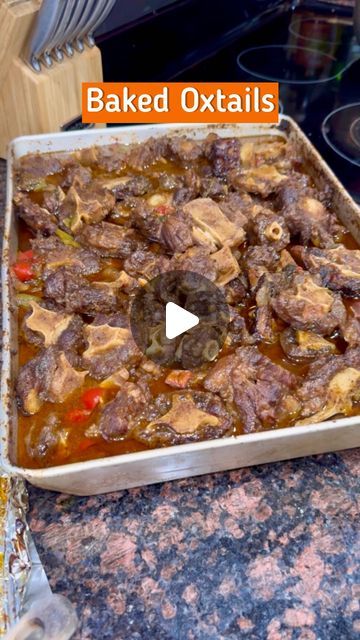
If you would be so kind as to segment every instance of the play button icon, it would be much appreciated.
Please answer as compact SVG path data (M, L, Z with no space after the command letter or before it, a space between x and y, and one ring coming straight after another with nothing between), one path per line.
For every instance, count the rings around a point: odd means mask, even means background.
M165 330L166 338L171 340L179 336L199 324L199 318L194 314L172 302L166 303L166 315Z
M193 369L207 362L214 361L222 349L226 337L229 320L229 309L222 292L215 284L200 274L188 271L168 271L154 278L138 289L134 297L130 312L130 325L133 338L145 357L165 367L180 369Z

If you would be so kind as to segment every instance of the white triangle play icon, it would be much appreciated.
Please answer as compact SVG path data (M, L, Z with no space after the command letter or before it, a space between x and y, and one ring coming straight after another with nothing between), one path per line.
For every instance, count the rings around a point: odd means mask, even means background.
M166 304L166 320L165 331L167 339L172 339L178 336L199 324L199 318L195 315L174 303L170 302Z

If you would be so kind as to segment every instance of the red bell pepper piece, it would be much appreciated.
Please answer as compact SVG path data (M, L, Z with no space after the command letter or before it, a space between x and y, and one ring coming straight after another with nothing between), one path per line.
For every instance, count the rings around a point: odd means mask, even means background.
M103 401L104 393L104 389L95 387L86 390L83 394L81 398L84 407L90 411L93 411L96 407L99 404Z
M24 261L18 261L13 265L12 269L18 279L22 282L33 279L35 275L32 266L30 262Z
M163 204L165 205L160 205L155 208L155 211L157 215L164 216L169 215L174 209L175 208L170 205L169 205Z
M79 423L83 422L87 420L91 412L84 409L75 409L68 411L65 415L65 419L69 422L75 423Z
M35 257L34 258L34 253L32 249L31 249L24 252L19 252L18 255L18 261L30 262L34 261Z

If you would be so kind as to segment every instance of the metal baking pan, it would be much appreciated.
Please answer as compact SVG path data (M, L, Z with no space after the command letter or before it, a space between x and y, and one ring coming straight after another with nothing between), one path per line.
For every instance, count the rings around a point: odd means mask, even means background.
M7 198L2 269L3 293L3 364L1 388L2 403L0 421L3 462L8 472L20 475L38 487L78 495L91 495L196 475L360 446L360 416L331 420L318 424L285 428L196 443L187 444L133 453L42 469L23 468L16 465L16 434L17 410L11 391L17 368L16 355L17 343L15 314L10 314L9 259L17 249L17 235L12 203L14 161L25 154L32 152L67 151L120 141L124 143L139 142L151 136L180 133L203 139L211 131L223 136L281 135L292 138L307 166L320 187L326 183L334 188L333 208L342 222L360 243L360 210L294 121L284 115L279 125L161 125L126 127L103 130L90 130L73 133L60 133L16 138L10 145L8 164Z

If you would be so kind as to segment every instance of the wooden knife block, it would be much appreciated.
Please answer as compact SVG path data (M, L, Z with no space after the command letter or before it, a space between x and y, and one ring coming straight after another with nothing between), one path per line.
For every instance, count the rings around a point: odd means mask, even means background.
M39 7L38 0L31 0L26 3L27 13L22 4L10 7L2 0L0 7L0 16L3 20L0 24L0 43L9 41L9 31L11 25L12 37L11 41L17 43L10 48L9 55L0 57L0 71L2 79L0 86L0 157L6 157L8 143L15 137L23 135L57 132L68 122L81 115L81 83L88 81L99 82L103 80L101 54L97 47L87 48L81 53L75 52L72 58L64 57L63 63L54 62L50 70L43 65L40 73L36 73L25 63L21 57L34 18ZM13 13L16 7L22 7L22 11ZM6 29L6 40L2 31Z

